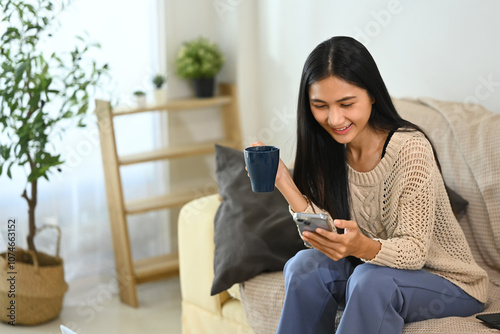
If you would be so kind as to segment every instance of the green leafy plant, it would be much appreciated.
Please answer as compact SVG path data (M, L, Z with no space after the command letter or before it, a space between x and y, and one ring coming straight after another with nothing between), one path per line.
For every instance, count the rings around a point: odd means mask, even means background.
M58 14L64 9L68 2L63 2L56 8L51 0L33 0L29 1L13 0L5 1L1 0L0 5L2 33L0 40L0 167L0 175L4 172L12 179L11 167L15 165L23 167L27 174L26 186L21 196L27 200L29 220L28 248L36 252L33 239L36 230L35 211L37 200L38 180L43 177L49 181L49 174L64 162L51 144L52 140L62 135L65 130L75 126L84 127L89 106L91 90L97 86L102 76L108 72L108 65L98 66L94 60L87 59L89 50L100 46L79 36L71 52L48 55L41 51L40 44L50 37Z
M160 89L166 81L166 77L160 74L158 74L153 77L152 82L156 89Z
M192 79L197 78L212 78L219 72L224 64L225 60L222 53L216 43L210 41L203 37L198 37L200 38L191 41L185 42L180 49L176 59L176 71L178 76L182 78Z
M134 91L133 94L134 95L138 97L140 96L144 96L146 95L144 91L138 90L136 91Z

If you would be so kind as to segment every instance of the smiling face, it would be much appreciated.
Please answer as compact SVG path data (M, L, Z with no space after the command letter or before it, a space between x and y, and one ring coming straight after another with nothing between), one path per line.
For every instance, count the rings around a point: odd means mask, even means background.
M364 139L368 139L373 133L368 123L371 113L373 101L366 90L345 81L334 76L331 76L314 83L309 86L309 97L311 110L315 119L333 138L337 142L343 144L351 144L362 143Z

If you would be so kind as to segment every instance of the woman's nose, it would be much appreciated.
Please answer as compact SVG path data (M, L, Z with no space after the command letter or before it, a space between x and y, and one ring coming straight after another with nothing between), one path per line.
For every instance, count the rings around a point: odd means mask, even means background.
M334 128L339 126L343 126L344 121L344 117L342 113L339 109L335 108L331 108L328 115L328 125Z

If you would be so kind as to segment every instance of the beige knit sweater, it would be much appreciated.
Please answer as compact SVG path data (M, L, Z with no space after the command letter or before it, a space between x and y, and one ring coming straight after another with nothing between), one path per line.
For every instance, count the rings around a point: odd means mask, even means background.
M376 167L368 172L357 172L349 166L349 182L351 197L351 219L356 221L363 234L381 243L381 251L371 260L362 260L367 263L407 270L423 269L447 279L463 289L467 293L481 302L487 302L488 280L487 274L474 260L463 232L452 211L442 178L434 158L431 145L420 132L395 132L387 146L385 155ZM311 203L304 212L328 213Z

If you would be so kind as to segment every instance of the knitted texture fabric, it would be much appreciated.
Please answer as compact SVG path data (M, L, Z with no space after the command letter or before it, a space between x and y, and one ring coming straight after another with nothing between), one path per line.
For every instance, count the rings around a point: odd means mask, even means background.
M468 294L484 303L488 296L488 277L485 271L475 262L464 234L454 215L445 189L443 180L434 158L432 147L421 132L404 132L398 131L392 137L387 147L385 156L374 169L368 172L358 172L349 167L349 182L351 197L351 212L352 220L356 221L361 232L368 237L381 243L381 250L372 260L362 260L368 263L401 269L412 270L424 269L447 279L463 289ZM305 212L318 212L328 213L315 206L309 205Z

